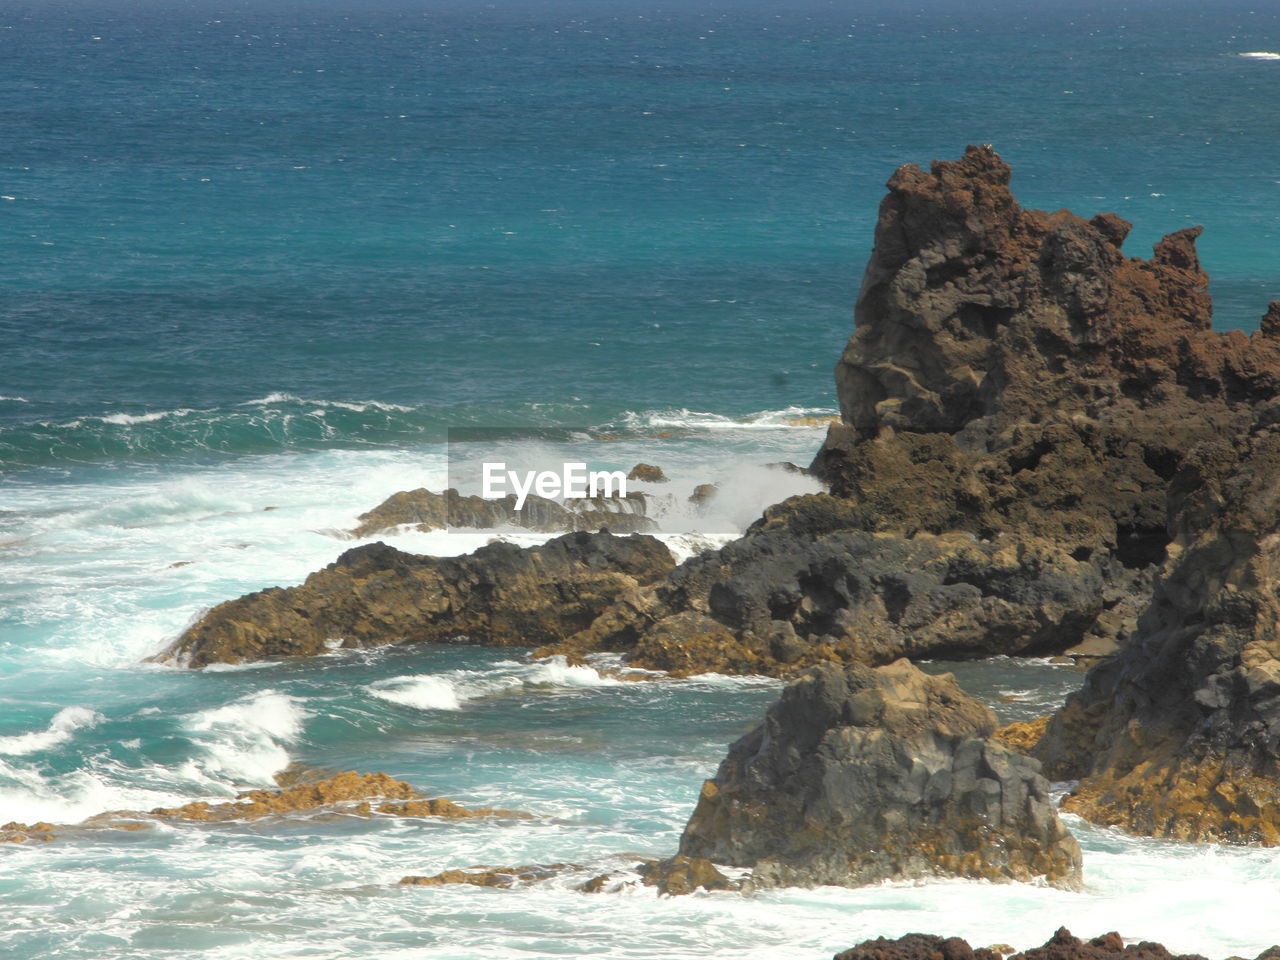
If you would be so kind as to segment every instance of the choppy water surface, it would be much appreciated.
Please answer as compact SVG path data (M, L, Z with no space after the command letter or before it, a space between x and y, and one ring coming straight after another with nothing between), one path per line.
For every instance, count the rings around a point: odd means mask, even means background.
M1089 936L1111 929L1214 957L1253 955L1276 939L1270 909L1280 894L1280 862L1273 853L1130 839L1071 821L1086 850L1086 892L962 882L660 899L647 887L589 898L571 889L584 878L672 852L702 780L778 692L772 681L718 678L640 683L506 652L444 647L195 673L141 664L210 604L266 585L295 583L354 543L341 533L390 492L449 481L443 438L450 427L552 427L569 433L595 468L657 462L673 479L658 507L679 556L721 541L807 481L759 465L811 459L823 429L796 420L835 412L830 369L845 339L884 181L897 163L958 156L968 142L993 142L1015 166L1015 189L1028 206L1116 211L1137 223L1126 248L1141 255L1160 234L1199 222L1221 326L1253 329L1276 288L1278 14L1264 5L1165 3L818 5L697 4L662 10L644 2L379 3L18 3L0 9L0 264L0 820L75 822L98 812L228 797L293 763L388 772L455 801L529 810L532 821L446 822L314 816L282 822L62 832L54 843L0 847L0 952L19 960L569 956L822 958L863 938L919 930L1028 947L1062 924ZM1080 675L1042 662L997 661L946 667L1009 720L1049 711ZM578 864L563 877L513 890L395 887L400 876L471 865ZM404 548L443 555L474 549L491 535L399 533L386 539ZM681 506L696 483L722 485L710 515ZM567 456L566 446L528 447L533 460Z

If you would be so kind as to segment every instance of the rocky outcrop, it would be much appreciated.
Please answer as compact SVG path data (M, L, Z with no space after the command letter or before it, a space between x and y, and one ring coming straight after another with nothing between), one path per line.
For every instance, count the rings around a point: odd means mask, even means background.
M1029 881L1041 876L1053 884L1072 888L1080 882L1080 847L1059 821L1038 763L989 739L997 724L991 710L965 694L950 675L928 676L904 660L885 667L819 665L789 685L758 727L733 745L713 780L707 781L680 842L680 855L751 869L754 886L876 883L888 879L952 876Z
M1063 806L1097 823L1117 825L1132 833L1190 840L1280 843L1280 431L1280 404L1261 410L1255 431L1202 445L1186 458L1170 489L1170 559L1131 643L1119 656L1091 671L1084 685L1054 718L1035 750L1053 777L1081 781Z
M904 657L1058 653L1092 636L1102 615L1130 601L1128 592L1142 577L1124 578L1107 566L1068 554L1051 541L1032 537L984 541L967 531L913 534L868 530L863 506L821 494L798 497L766 510L764 519L737 542L686 561L651 589L628 597L567 643L540 652L578 655L595 650L620 651L636 666L686 675L708 672L788 675L825 660L882 664Z
M453 487L440 494L420 488L395 493L373 509L357 517L359 524L349 532L352 537L364 538L406 527L422 532L452 528L481 529L516 527L542 532L592 531L606 528L616 534L653 531L657 523L645 516L646 502L642 494L632 494L625 498L591 498L561 502L533 495L528 496L519 510L515 496L489 500L476 496L463 496Z
M398 883L404 886L437 886L459 884L483 887L512 888L527 883L549 879L569 869L576 869L573 865L556 863L547 865L533 865L505 868L478 866L464 870L452 869L428 876L405 876Z
M232 801L221 803L197 801L173 808L157 808L150 811L150 816L172 821L212 822L251 820L321 809L367 816L377 814L404 817L440 817L448 819L464 819L490 817L525 819L531 815L518 811L494 808L469 809L444 798L427 799L409 784L382 773L361 774L354 771L347 771L326 778L304 782L276 790L259 789L242 792ZM128 814L116 813L101 816L110 819L117 819Z
M627 479L647 483L664 483L669 481L661 467L645 463L638 463L627 473Z
M972 147L959 161L901 167L889 181L856 310L856 329L836 370L842 421L833 425L811 469L830 485L830 494L794 499L771 508L743 540L682 565L632 612L614 611L577 644L628 651L638 665L785 674L827 657L881 664L900 656L970 656L991 653L1067 653L1097 660L1125 643L1150 595L1152 575L1166 555L1165 504L1170 480L1195 445L1247 429L1256 407L1280 389L1280 303L1273 306L1256 334L1213 332L1206 277L1194 251L1199 228L1171 233L1146 261L1121 252L1129 224L1112 214L1083 217L1022 209L1008 189L1012 170L990 147Z
M463 638L475 644L530 646L562 641L591 624L609 605L664 576L674 564L664 544L643 534L620 538L604 532L567 534L530 549L494 542L464 557L438 558L413 555L376 543L349 550L326 568L310 575L301 586L262 590L214 607L158 657L194 666L315 655L338 647L351 648L410 642L446 642Z
M708 891L721 890L735 890L739 888L739 884L731 880L706 859L677 855L665 860L642 864L640 870L643 885L656 887L661 895L680 896L692 894L700 888Z
M1201 955L1174 955L1160 944L1146 941L1126 945L1118 933L1113 932L1085 941L1075 937L1065 928L1060 928L1049 941L1040 947L1012 954L1007 960L1206 960ZM833 960L999 960L1001 953L992 948L973 948L960 937L947 938L918 934L910 934L894 940L883 938L866 941L836 955ZM1256 960L1268 960L1280 954L1280 947L1272 947L1260 954Z
M997 729L993 735L994 739L1012 749L1029 754L1043 736L1050 720L1050 715L1045 715L1029 721L1015 721Z
M9 822L0 827L0 843L23 843L33 840L48 842L55 839L55 825L42 821L34 824L28 824L17 822Z

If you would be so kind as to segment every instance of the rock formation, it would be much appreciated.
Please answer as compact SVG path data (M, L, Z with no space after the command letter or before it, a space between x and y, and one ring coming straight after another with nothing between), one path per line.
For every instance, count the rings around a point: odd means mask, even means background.
M1256 335L1212 332L1207 283L1193 247L1198 227L1164 237L1149 260L1126 257L1120 249L1130 224L1109 213L1091 218L1021 209L1009 189L1010 167L984 146L926 171L907 164L891 177L855 313L856 329L836 370L842 421L833 425L811 469L830 484L830 493L777 504L737 543L685 563L630 610L614 610L575 644L624 651L644 666L787 674L826 657L880 664L899 657L1068 652L1094 658L1111 654L1126 638L1150 595L1151 577L1166 553L1165 500L1170 480L1195 444L1247 428L1255 407L1280 388L1280 303L1274 304Z
M215 649L210 660L317 653L338 636L349 646L401 640L469 638L472 642L545 644L540 653L621 652L633 665L686 675L710 671L793 675L823 660L884 664L900 658L1065 653L1091 660L1108 657L1129 639L1167 550L1166 500L1171 480L1196 445L1246 431L1258 407L1280 388L1280 302L1273 304L1255 335L1212 331L1207 283L1194 249L1198 228L1171 233L1146 261L1121 252L1130 225L1112 213L1083 218L1020 208L1009 189L1011 169L990 147L971 147L959 161L901 167L889 181L856 311L856 329L835 372L841 410L811 468L831 489L774 505L739 541L618 589L601 590L569 611L524 594L514 604L530 622L510 630L505 587L491 593L452 585L471 575L454 561L399 561L349 554L294 593L266 592L218 607L173 648L176 654ZM402 503L384 517L400 524L421 516ZM511 569L540 569L540 562L510 555Z
M567 534L536 547L522 548L506 543L491 543L464 557L436 558L408 554L379 543L353 548L294 588L270 588L216 606L179 637L160 657L194 666L315 655L339 646L352 648L402 642L444 642L463 638L477 644L530 646L563 640L592 623L606 607L643 585L655 582L674 566L670 553L662 543L645 535L619 537L604 532Z
M883 664L901 657L958 656L1056 652L1073 647L1093 631L1108 600L1118 597L1095 564L1075 558L1040 539L980 541L967 531L903 535L864 529L861 506L826 495L807 495L770 508L749 534L719 550L689 559L652 588L627 597L576 638L539 652L577 655L595 650L623 652L634 665L684 675L708 672L786 675L826 660Z
M566 870L574 869L573 865L556 863L547 865L533 865L505 868L478 866L464 870L452 869L428 876L405 876L398 883L404 886L437 886L459 884L483 887L511 888L526 883L549 879Z
M1206 960L1200 955L1174 955L1159 943L1143 942L1126 945L1118 933L1113 932L1085 941L1075 937L1065 928L1060 928L1049 941L1040 947L1012 954L1007 960ZM960 937L945 938L919 934L909 934L895 940L883 938L866 941L836 955L833 960L1000 960L1001 953L991 948L973 948ZM1270 960L1280 954L1280 947L1272 947L1260 954L1257 960Z
M819 665L790 684L767 712L764 723L733 745L713 780L707 781L680 842L680 855L751 869L754 886L835 884L852 885L943 875L1026 882L1044 876L1051 884L1072 887L1080 881L1080 847L1060 823L1037 762L990 739L997 722L989 709L961 691L951 675L928 676L904 660L884 667Z
M656 887L660 894L671 896L689 895L700 889L711 891L718 890L735 890L739 888L738 883L729 879L708 860L701 858L692 858L679 854L665 860L642 864L640 870L643 885Z
M1170 488L1170 559L1131 643L1119 656L1091 671L1082 690L1054 717L1035 751L1055 778L1081 781L1064 806L1094 822L1118 825L1132 833L1191 840L1280 843L1280 427L1280 403L1260 411L1256 430L1201 445L1185 459Z
M621 499L600 497L560 502L533 495L527 497L521 509L517 510L515 496L492 500L474 496L463 496L450 487L441 494L420 488L393 494L376 507L358 517L359 524L349 532L352 537L365 538L406 526L422 532L452 528L485 529L516 527L542 532L592 531L606 528L616 534L653 531L658 526L645 515L646 503L644 494L635 493Z
M51 841L55 839L54 829L55 825L42 821L34 824L28 824L17 822L9 822L0 827L0 843L24 843L31 840L46 841Z
M627 473L627 479L640 482L655 483L662 483L669 481L661 467L645 463L638 463Z

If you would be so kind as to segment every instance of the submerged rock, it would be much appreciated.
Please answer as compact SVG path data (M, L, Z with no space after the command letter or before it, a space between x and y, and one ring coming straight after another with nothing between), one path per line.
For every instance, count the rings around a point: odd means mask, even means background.
M1050 940L1040 947L1013 954L1008 960L1206 960L1201 955L1174 955L1160 944L1151 942L1125 944L1118 933L1113 932L1085 941L1075 937L1065 927L1059 929ZM973 948L963 939L956 937L947 938L918 934L909 934L896 940L881 938L864 942L835 956L833 960L999 960L1000 954L993 948ZM1273 947L1260 954L1257 960L1269 960L1280 948Z
M1035 750L1053 777L1081 781L1063 806L1096 823L1120 826L1129 832L1187 840L1280 843L1280 427L1279 405L1260 413L1258 428L1249 434L1202 445L1188 457L1173 482L1170 497L1170 558L1130 645L1114 659L1091 670L1083 686L1055 716Z
M469 809L444 798L427 799L407 782L394 779L384 773L362 773L347 771L326 778L299 783L276 790L260 789L243 792L232 801L221 803L198 801L173 808L156 808L150 811L150 816L179 821L214 822L257 819L320 809L327 809L360 815L380 814L403 817L441 817L451 819L464 819L481 817L528 818L529 814L511 810L488 808ZM118 812L102 815L100 819L117 819L130 814Z
M453 869L429 876L405 876L398 882L401 886L434 886L461 884L484 887L510 888L526 883L549 879L567 870L576 869L574 865L557 863L546 865L533 865L505 868L478 866L464 870Z
M56 838L54 833L55 825L43 821L32 824L9 822L0 827L0 843L23 843L33 840L48 842Z
M668 549L658 540L642 535L618 537L605 532L567 534L530 549L494 542L460 558L437 558L408 554L378 542L352 549L296 587L267 589L215 606L158 657L194 666L316 655L338 647L355 648L402 642L446 642L463 638L475 644L532 646L564 640L592 623L611 603L666 574L674 564Z
M1081 856L1078 844L1060 823L1038 763L990 739L997 725L993 712L961 690L950 675L928 676L904 660L885 667L819 665L789 685L767 712L764 723L733 745L713 780L707 781L680 842L680 855L752 869L752 885L862 885L892 879L951 876L1027 881L1042 877L1055 886L1074 887L1080 883Z

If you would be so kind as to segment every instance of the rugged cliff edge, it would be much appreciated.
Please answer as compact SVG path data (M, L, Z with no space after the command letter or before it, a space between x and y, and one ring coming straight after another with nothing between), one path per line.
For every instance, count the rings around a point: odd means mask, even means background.
M989 709L962 691L950 675L928 676L904 660L884 667L819 665L790 684L756 729L731 746L714 779L707 782L681 839L679 854L751 869L755 886L836 884L849 885L943 875L1026 882L1042 876L1055 885L1073 887L1080 882L1080 846L1060 823L1037 762L990 739L997 722Z
M1170 561L1126 651L1090 672L1083 689L1053 718L1035 750L1054 777L1081 781L1064 806L1094 822L1118 825L1133 833L1191 840L1280 843L1280 428L1280 403L1261 411L1255 431L1202 445L1184 461L1170 491Z

